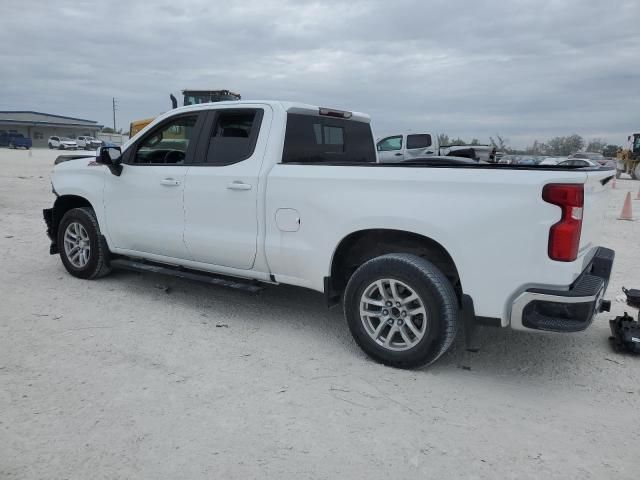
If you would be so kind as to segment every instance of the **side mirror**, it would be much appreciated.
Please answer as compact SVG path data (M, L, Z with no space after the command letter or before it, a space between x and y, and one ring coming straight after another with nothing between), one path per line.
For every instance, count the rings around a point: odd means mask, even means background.
M98 159L100 163L107 165L117 166L122 163L121 152L120 147L116 146L105 146L101 147L100 146Z
M117 146L111 145L109 146L103 146L99 148L97 158L97 162L106 165L114 176L120 176L122 172L122 165L121 148Z

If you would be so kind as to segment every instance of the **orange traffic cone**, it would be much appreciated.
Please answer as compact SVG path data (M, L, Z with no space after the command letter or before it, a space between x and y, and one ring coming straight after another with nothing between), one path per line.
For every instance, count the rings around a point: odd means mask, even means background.
M628 192L625 198L625 200L620 216L617 218L620 220L633 220L631 194L632 193Z

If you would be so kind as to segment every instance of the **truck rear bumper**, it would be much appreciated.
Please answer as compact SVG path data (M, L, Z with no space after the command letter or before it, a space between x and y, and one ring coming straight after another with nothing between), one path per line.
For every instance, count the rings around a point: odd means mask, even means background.
M603 300L608 284L615 255L614 251L600 246L593 258L587 267L567 290L557 289L531 288L516 297L512 304L510 322L512 328L519 330L532 330L556 332L575 332L585 330L592 322L595 315L601 311L608 311L609 303Z

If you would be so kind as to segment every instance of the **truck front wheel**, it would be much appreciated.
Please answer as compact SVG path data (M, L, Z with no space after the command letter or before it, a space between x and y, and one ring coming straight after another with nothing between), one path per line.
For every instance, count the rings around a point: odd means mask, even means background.
M94 279L108 274L111 270L108 265L108 248L101 239L99 227L95 214L91 208L84 207L72 209L66 212L59 224L57 242L62 262L69 273L76 277L86 279Z
M403 368L412 368L432 363L448 350L456 335L459 309L455 291L446 276L433 264L424 258L410 254L387 254L368 261L359 267L351 277L346 288L344 303L345 318L356 342L372 358L387 365Z

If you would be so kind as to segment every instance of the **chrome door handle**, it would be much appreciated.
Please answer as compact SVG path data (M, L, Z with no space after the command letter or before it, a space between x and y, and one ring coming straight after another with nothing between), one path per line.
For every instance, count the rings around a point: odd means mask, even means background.
M160 184L166 186L178 186L182 183L178 180L176 180L172 178L165 178L160 181Z
M240 181L235 181L228 184L227 185L227 189L236 190L250 190L252 189L252 185L244 183Z
M396 153L395 156L401 156L404 154L400 153Z

